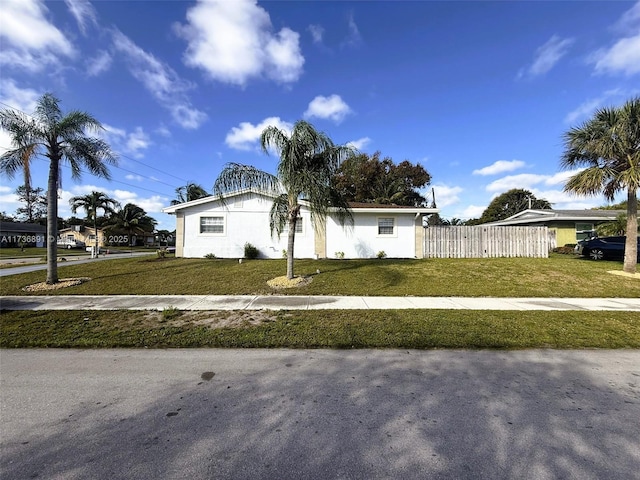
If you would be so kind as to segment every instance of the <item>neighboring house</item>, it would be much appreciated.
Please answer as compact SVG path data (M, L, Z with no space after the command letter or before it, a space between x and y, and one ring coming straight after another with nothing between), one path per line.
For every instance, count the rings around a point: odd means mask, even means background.
M0 222L0 247L18 247L27 246L44 247L46 243L46 226L35 224L19 222Z
M95 231L93 227L88 227L81 225L73 225L70 227L58 230L58 235L59 243L66 245L70 245L74 242L82 242L88 247L95 246ZM98 246L101 247L105 246L105 237L102 229L98 228Z
M296 230L294 252L295 258L371 258L383 251L387 257L404 258L423 258L424 229L423 217L438 212L435 208L406 207L360 203L351 203L353 224L342 226L337 219L330 215L326 220L324 229L314 227L307 204L303 202ZM225 205L216 195L164 208L163 212L176 215L176 257L203 257L209 253L221 258L243 258L245 242L257 247L262 258L282 258L287 246L287 231L282 232L280 238L270 233L269 214L274 197L249 191L242 191L225 197Z
M508 218L500 221L486 223L481 225L502 226L547 226L550 231L555 231L557 247L569 244L574 244L593 235L597 225L615 220L618 215L626 212L622 210L577 210L527 209Z

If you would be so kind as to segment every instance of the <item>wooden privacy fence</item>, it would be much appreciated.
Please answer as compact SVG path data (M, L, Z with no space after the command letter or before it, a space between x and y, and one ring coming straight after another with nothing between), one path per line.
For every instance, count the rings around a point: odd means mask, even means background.
M433 226L425 229L424 258L477 258L500 257L532 257L547 258L550 250L555 247L555 231L549 231L547 227L490 226Z

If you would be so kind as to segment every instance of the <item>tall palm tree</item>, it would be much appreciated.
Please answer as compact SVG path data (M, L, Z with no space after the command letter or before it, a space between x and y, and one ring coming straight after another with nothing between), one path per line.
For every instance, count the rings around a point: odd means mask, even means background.
M336 146L327 135L318 131L309 123L303 120L296 122L290 135L274 126L267 127L261 134L261 148L267 155L271 149L279 152L280 158L275 175L259 170L254 167L234 163L230 163L225 166L214 184L214 193L224 200L224 195L242 189L250 189L276 196L270 211L270 230L279 236L288 225L287 263L287 278L294 279L294 247L296 226L301 207L300 200L304 200L308 203L312 218L317 227L322 226L329 211L333 211L342 224L352 216L347 203L332 185L332 178L338 167L341 159L352 151L348 146Z
M115 154L104 140L89 136L85 132L98 131L103 128L100 122L88 113L73 110L64 115L60 109L58 99L50 93L46 93L38 100L33 117L11 109L0 110L0 127L8 131L11 136L14 148L7 151L0 158L0 170L11 177L19 170L25 168L25 158L37 155L42 155L49 159L49 169L47 189L47 284L58 283L57 260L57 236L58 198L57 191L60 184L60 166L63 161L69 165L74 179L81 178L82 166L92 174L106 178L110 178L107 165L117 163Z
M195 183L189 182L187 185L179 187L175 190L176 192L177 198L171 201L171 205L175 205L186 202L210 196L203 187Z
M95 247L94 254L97 255L99 247L99 243L97 227L97 213L99 209L102 209L105 215L114 213L114 208L119 205L117 201L109 197L105 193L94 191L89 194L82 196L74 196L69 201L72 213L75 214L80 207L86 211L88 219L93 221L95 241Z
M627 233L623 271L630 273L636 273L637 249L636 233L638 224L637 213L637 194L640 187L640 97L635 97L620 107L598 109L591 118L580 126L570 129L564 136L565 149L561 161L562 166L566 168L586 167L582 171L571 177L565 185L565 191L586 195L596 195L602 193L609 201L613 200L617 192L627 190Z
M112 214L104 228L109 231L126 232L129 246L133 246L133 235L152 232L157 224L156 220L148 216L144 209L132 203L128 203L123 207Z

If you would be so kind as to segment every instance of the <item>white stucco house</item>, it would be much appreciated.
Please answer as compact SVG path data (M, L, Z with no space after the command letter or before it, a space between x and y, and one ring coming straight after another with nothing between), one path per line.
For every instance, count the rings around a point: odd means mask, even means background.
M353 224L342 226L337 219L330 215L326 220L324 228L315 228L308 208L303 200L295 238L294 254L295 258L340 258L372 258L382 251L390 258L423 258L424 228L423 218L439 211L435 208L409 207L360 203L351 203ZM176 215L176 256L196 258L211 254L219 258L239 258L243 256L245 243L250 243L259 250L261 258L281 258L287 246L287 231L279 237L270 234L269 213L274 197L246 190L225 196L224 205L218 197L212 196L163 208L164 213Z

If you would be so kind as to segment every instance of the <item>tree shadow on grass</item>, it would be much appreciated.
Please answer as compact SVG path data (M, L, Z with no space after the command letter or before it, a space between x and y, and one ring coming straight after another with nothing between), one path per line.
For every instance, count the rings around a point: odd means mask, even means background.
M28 387L4 370L4 419L1 454L2 478L105 478L222 479L271 478L339 478L522 479L527 478L632 479L640 467L640 437L637 429L640 407L637 352L622 352L614 365L606 366L606 352L483 352L222 350L147 352L118 350L62 353L76 366L66 373L38 372ZM29 388L30 403L11 405L13 388ZM57 352L39 352L45 365ZM45 414L37 409L39 403L56 405ZM13 351L23 359L27 363L29 351Z

